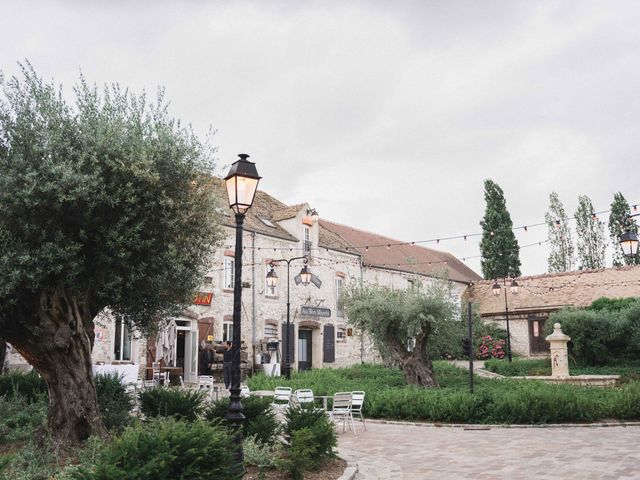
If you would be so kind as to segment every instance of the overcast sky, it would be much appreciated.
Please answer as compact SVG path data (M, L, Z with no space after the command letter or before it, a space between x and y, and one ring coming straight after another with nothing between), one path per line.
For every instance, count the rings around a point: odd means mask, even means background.
M561 1L289 1L223 2L189 1L3 1L1 5L0 68L7 76L17 72L16 62L28 58L39 73L69 89L81 70L92 83L118 82L133 89L153 92L164 85L173 113L204 134L211 125L217 132L212 142L219 147L220 168L234 161L238 152L250 154L263 178L261 188L287 204L308 202L323 218L408 241L477 233L484 210L483 180L490 177L503 188L515 226L543 222L550 191L557 191L571 217L579 195L590 195L597 210L608 210L615 191L621 191L631 204L640 202L640 1ZM547 247L538 245L521 250L523 274L546 273ZM476 240L441 242L433 247L449 251L460 258L480 254ZM522 245L547 239L545 226L517 234ZM466 262L480 274L478 258Z

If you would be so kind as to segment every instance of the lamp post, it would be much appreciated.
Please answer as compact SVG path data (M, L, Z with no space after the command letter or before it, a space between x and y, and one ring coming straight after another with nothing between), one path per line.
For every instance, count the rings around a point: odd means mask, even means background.
M267 273L266 278L267 285L271 288L275 288L278 278L274 268L274 263L282 262L286 262L287 266L287 314L285 340L285 376L287 380L290 380L290 299L290 263L295 260L304 259L304 265L301 270L299 275L302 284L306 286L311 282L312 275L306 264L308 260L306 256L301 256L288 259L273 260L271 264L271 270Z
M225 417L231 424L234 429L234 438L236 445L236 456L238 473L242 473L243 465L242 434L242 425L244 420L243 409L240 399L240 377L241 313L241 295L242 291L241 278L242 273L243 235L243 223L246 212L252 205L260 178L253 162L247 160L249 155L239 154L240 159L233 163L225 179L230 208L235 212L236 228L236 238L234 262L234 290L232 356L230 399L227 413Z
M638 244L639 242L637 233L632 231L630 225L630 220L632 217L639 216L640 212L636 214L631 214L627 215L627 222L628 222L626 231L620 237L620 244L622 248L624 255L631 258L635 257L638 253Z
M506 278L503 278L504 291L505 309L506 322L507 332L507 353L508 361L512 363L512 356L510 336L510 331L509 314L506 283ZM496 279L492 287L492 291L495 296L499 296L501 288ZM513 279L510 285L510 289L513 294L517 294L519 286L515 279Z

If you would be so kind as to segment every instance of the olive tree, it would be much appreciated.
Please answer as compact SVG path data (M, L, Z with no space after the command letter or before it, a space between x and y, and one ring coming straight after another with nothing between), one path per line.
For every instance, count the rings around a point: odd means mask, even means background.
M349 288L345 296L345 305L349 323L371 335L378 350L384 359L400 366L404 373L407 383L428 387L437 387L438 383L435 377L428 349L430 336L454 320L459 309L456 301L453 297L448 282L441 280L437 280L419 290L395 290L377 285Z
M74 89L75 102L66 101L61 88L43 81L28 64L21 66L21 75L2 82L0 102L0 300L0 335L25 357L47 383L49 396L48 427L53 440L58 444L80 441L93 434L104 434L92 376L91 355L94 337L94 317L107 308L117 319L145 332L192 301L211 253L220 238L211 190L212 150L168 114L161 91L154 104L115 85L99 89L80 78Z

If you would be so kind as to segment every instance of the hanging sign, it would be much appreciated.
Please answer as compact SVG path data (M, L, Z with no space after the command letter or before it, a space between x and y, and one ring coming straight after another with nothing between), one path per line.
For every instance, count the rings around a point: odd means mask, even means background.
M210 306L212 301L213 296L213 292L198 292L195 298L194 303L196 305L203 305Z

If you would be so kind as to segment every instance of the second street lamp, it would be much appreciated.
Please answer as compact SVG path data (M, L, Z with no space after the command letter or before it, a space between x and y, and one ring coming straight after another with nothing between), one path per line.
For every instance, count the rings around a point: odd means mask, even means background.
M509 313L506 284L506 278L503 278L504 291L505 309L505 313L507 333L507 353L508 361L512 363L512 356L510 336L510 332ZM499 284L496 279L492 287L492 291L495 296L499 296L501 288ZM519 286L515 279L513 279L510 285L510 289L513 294L517 294Z
M627 223L627 227L625 232L620 236L619 241L624 254L627 257L634 258L638 253L638 245L639 241L638 236L636 232L632 230L632 222L631 218L640 215L640 212L635 214L628 214L626 219Z
M286 322L285 345L285 376L287 380L290 380L291 361L290 354L291 343L290 334L290 263L294 260L304 259L304 265L300 272L300 279L302 284L306 286L311 282L312 275L306 264L308 260L306 256L301 256L288 259L272 260L271 265L271 270L267 273L266 278L267 285L271 288L275 288L278 278L274 268L274 263L286 262L287 266L287 313Z
M241 324L242 262L243 224L246 211L252 206L260 178L253 162L247 160L249 155L239 154L240 160L233 163L228 174L225 178L230 208L234 209L236 224L236 238L234 262L234 292L231 383L228 411L225 417L230 422L234 429L234 438L236 445L236 456L238 475L243 471L242 429L244 418L243 409L240 399L240 381L241 375L240 366Z

